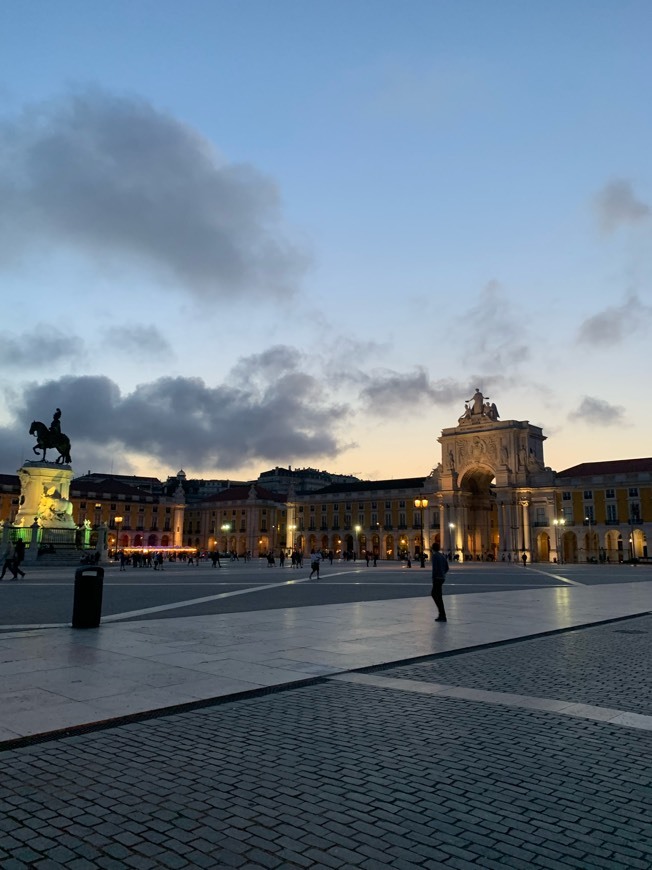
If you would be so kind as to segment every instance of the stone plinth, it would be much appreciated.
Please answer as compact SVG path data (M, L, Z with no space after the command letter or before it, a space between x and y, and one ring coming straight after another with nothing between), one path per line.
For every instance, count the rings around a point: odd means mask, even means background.
M35 461L28 461L17 471L21 484L21 493L19 510L14 521L15 526L30 527L36 519L41 528L73 530L77 528L73 515L73 504L69 501L70 484L74 473L70 465L61 465L53 462Z

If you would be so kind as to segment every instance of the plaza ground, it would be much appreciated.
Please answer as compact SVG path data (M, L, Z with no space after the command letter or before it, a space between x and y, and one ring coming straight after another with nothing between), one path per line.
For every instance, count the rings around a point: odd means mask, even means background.
M475 566L452 573L446 601L450 622L436 625L425 579L404 581L384 567L370 577L365 599L328 601L348 594L341 583L365 584L333 573L312 585L302 577L263 580L265 571L223 577L224 587L180 590L178 577L147 606L106 615L99 629L75 630L52 619L53 628L4 624L0 639L0 734L4 775L0 788L0 863L3 868L314 867L651 867L652 859L651 807L652 705L649 676L652 599L652 573L647 568L563 566L544 573L512 567L513 583L495 566L491 574ZM326 602L270 606L298 588ZM28 591L18 582L0 596L0 605ZM376 597L378 586L398 588L412 594ZM71 581L61 578L61 589L70 609ZM32 578L31 598L49 583ZM237 599L238 612L223 609ZM108 571L106 596L115 575Z

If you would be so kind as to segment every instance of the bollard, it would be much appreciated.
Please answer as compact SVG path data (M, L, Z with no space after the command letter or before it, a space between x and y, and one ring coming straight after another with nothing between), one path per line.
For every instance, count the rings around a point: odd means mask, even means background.
M101 617L104 568L100 567L83 567L77 569L75 573L74 595L72 621L72 628L94 628L99 626Z

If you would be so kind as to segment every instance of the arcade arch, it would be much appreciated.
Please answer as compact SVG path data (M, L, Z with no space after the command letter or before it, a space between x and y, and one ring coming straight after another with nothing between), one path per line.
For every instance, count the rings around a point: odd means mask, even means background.
M462 549L464 558L481 559L496 559L500 543L498 531L495 490L491 487L495 477L494 470L488 466L478 464L466 470L459 481L459 491L462 513L462 526L457 535L458 544Z

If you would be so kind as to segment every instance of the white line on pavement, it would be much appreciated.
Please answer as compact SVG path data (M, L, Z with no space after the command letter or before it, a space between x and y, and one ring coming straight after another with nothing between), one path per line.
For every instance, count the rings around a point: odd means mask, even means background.
M467 700L516 708L531 709L589 719L595 721L652 731L652 716L622 710L555 699L477 689L398 678L386 677L379 675L353 672L327 676L331 680L372 686L449 698Z

